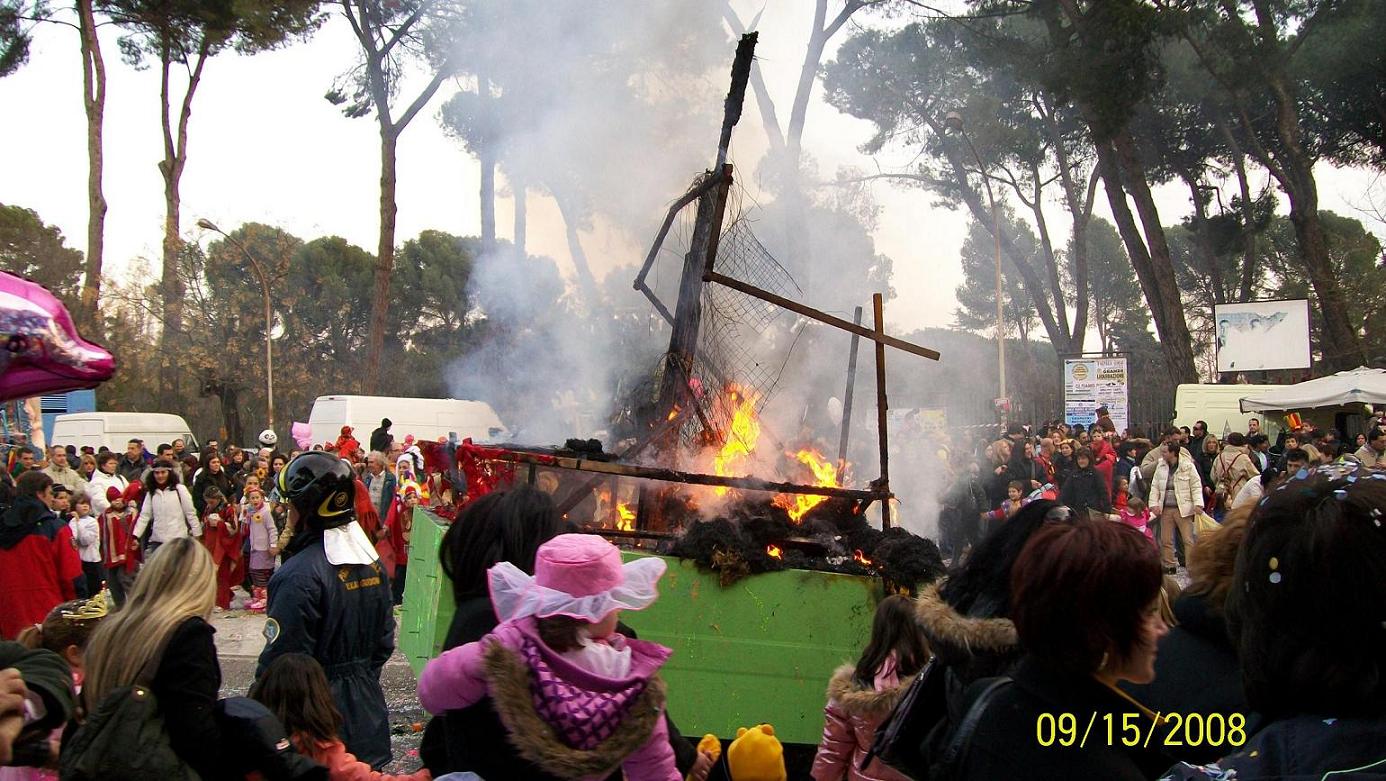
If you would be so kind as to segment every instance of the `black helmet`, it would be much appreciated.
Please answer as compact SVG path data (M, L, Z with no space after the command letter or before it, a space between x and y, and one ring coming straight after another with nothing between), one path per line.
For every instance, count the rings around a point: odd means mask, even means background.
M280 496L296 508L302 521L311 528L333 528L346 525L354 519L355 478L350 465L344 460L331 453L323 451L309 451L301 454L288 463L278 474L276 482Z

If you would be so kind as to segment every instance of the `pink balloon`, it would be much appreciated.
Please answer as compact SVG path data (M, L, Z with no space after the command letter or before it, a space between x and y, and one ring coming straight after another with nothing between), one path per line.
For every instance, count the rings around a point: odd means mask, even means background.
M109 379L115 371L115 359L108 351L81 338L63 304L43 286L6 272L0 272L0 402L21 398L92 388Z
M299 447L299 449L306 450L310 448L312 444L311 429L309 424L295 421L291 427L291 436Z

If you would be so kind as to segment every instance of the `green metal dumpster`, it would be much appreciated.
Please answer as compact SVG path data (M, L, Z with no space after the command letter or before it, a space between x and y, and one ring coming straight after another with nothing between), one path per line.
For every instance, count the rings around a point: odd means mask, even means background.
M774 724L778 736L786 743L816 744L821 736L826 683L835 667L856 658L868 640L876 603L883 596L878 579L802 570L753 575L723 589L716 575L699 571L691 561L665 557L669 569L660 584L660 598L647 610L623 614L622 619L643 638L669 646L675 651L662 673L669 690L669 709L685 735L712 733L724 738L734 737L737 727L764 722ZM445 524L422 511L416 516L399 644L416 672L440 651L454 607L450 585L438 566L437 552ZM626 552L627 559L646 554Z

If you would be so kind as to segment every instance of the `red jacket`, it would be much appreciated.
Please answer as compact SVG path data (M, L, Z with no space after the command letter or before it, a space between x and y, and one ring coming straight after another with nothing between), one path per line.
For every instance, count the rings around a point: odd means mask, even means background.
M141 558L140 546L132 533L135 519L128 509L119 511L109 509L98 518L100 526L102 542L103 566L107 569L124 568L126 572L133 574L138 568Z
M12 639L24 628L43 621L52 608L76 597L74 580L82 574L82 567L67 524L62 522L35 497L19 497L0 520L0 600L0 638Z

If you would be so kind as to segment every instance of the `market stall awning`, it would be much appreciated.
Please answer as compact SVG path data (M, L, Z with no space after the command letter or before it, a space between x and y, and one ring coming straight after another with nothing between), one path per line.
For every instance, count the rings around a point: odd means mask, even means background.
M1359 368L1308 381L1280 389L1240 399L1240 408L1243 413L1336 407L1356 403L1386 406L1386 369Z

